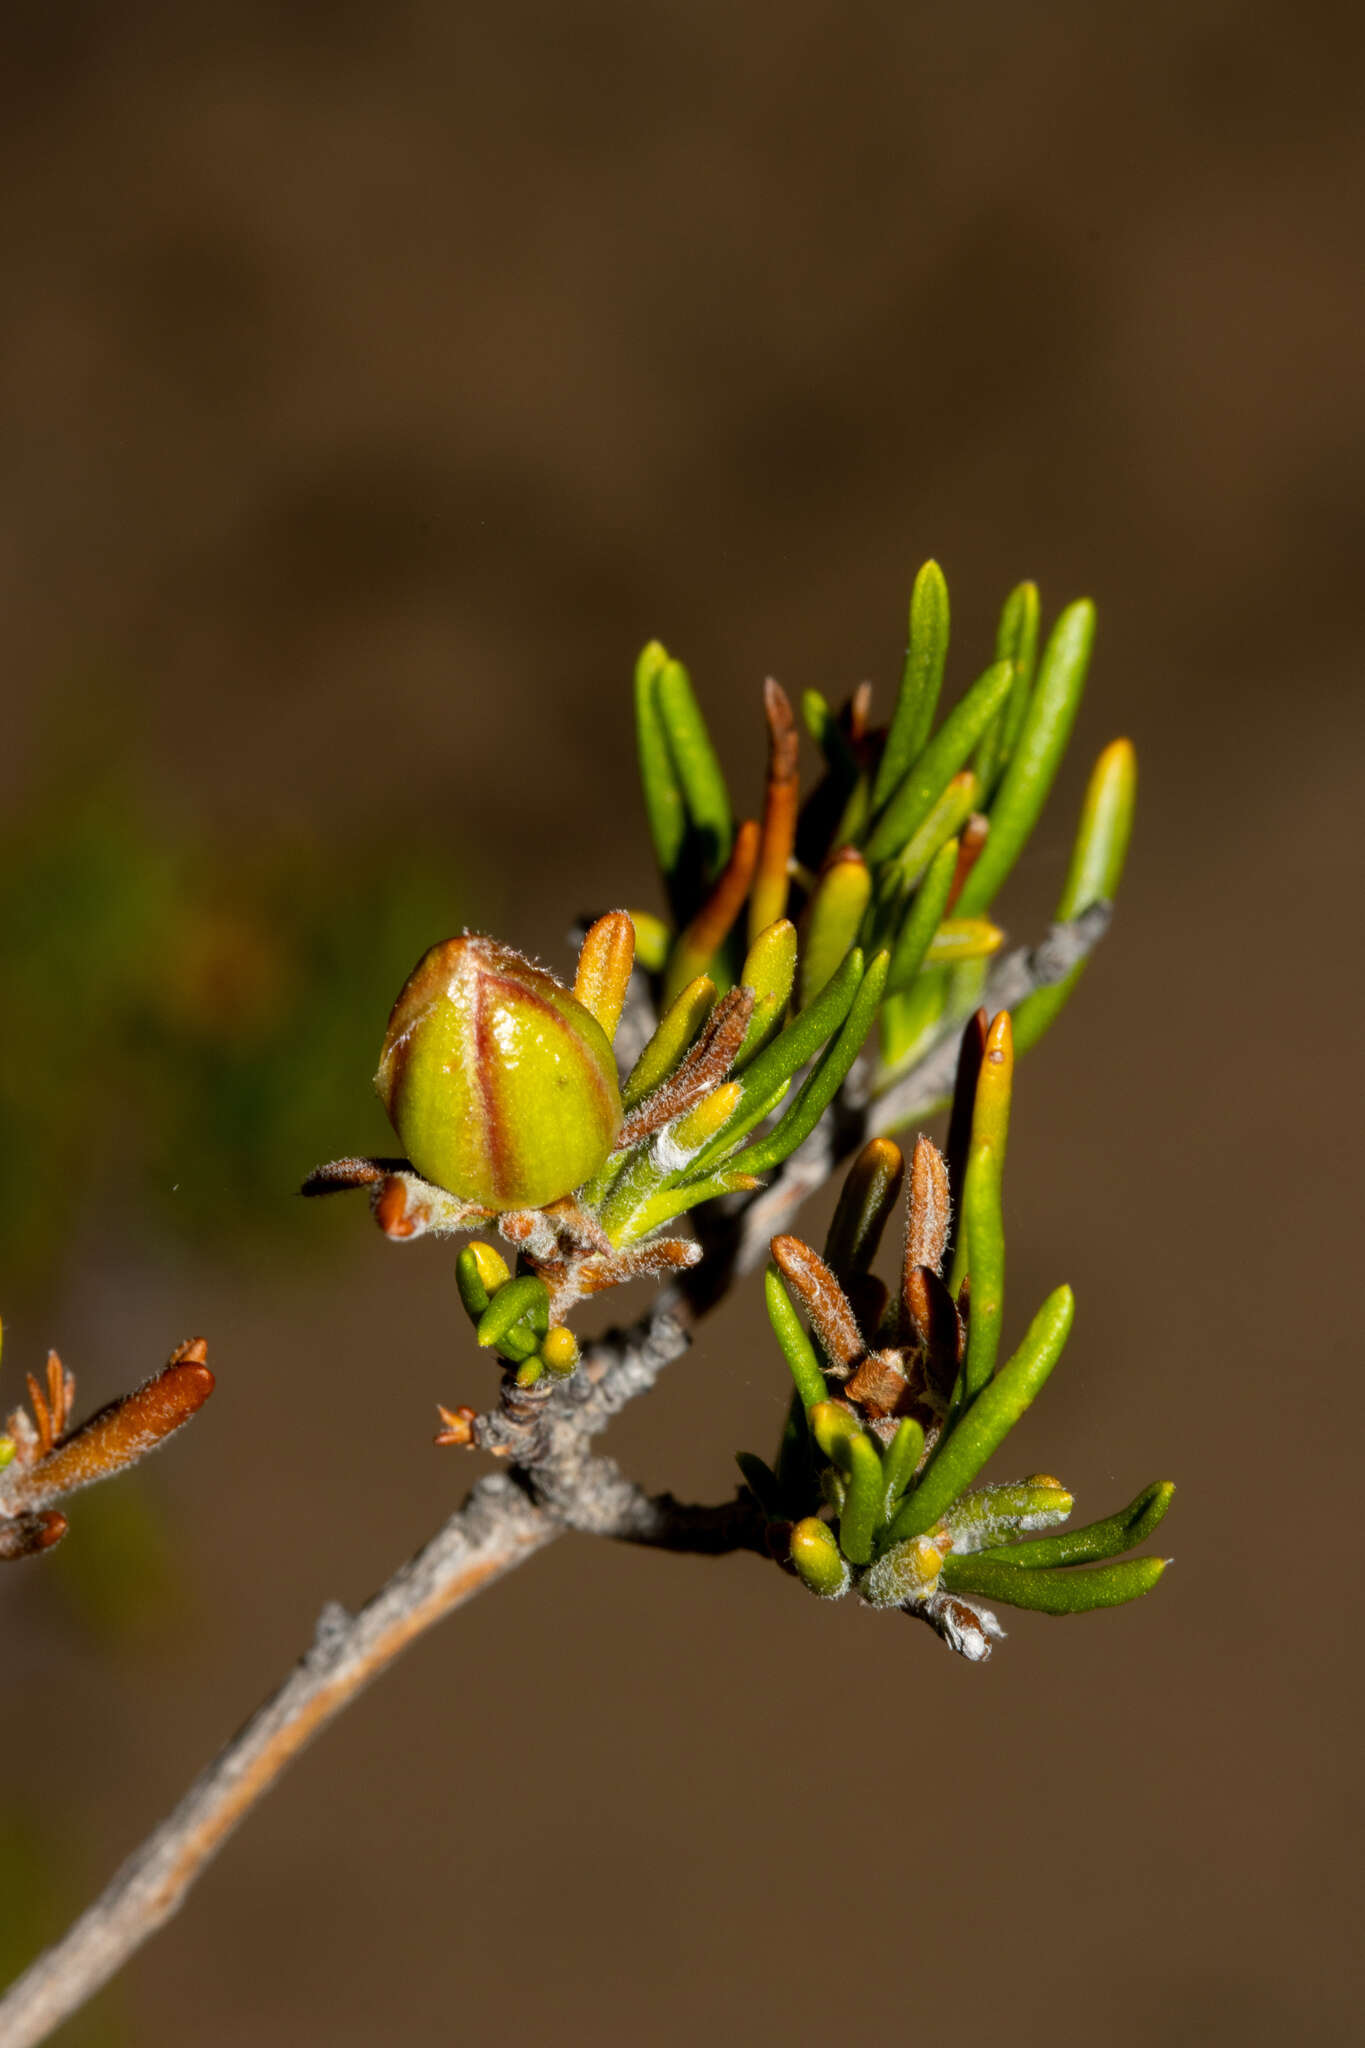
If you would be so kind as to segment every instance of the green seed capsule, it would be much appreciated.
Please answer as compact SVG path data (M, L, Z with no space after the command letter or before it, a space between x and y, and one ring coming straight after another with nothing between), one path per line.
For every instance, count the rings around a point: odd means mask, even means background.
M417 965L393 1007L376 1077L377 1089L415 1171L453 1194L496 1211L544 1206L571 1192L603 1167L623 1119L612 1047L595 1018L560 982L504 944L471 934L432 947Z

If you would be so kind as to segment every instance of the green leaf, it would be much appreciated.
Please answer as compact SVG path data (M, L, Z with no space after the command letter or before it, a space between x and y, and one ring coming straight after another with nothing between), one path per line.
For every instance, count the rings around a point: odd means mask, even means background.
M685 668L678 661L668 659L655 676L655 699L686 810L689 826L701 842L705 878L713 882L729 858L733 839L733 815L724 776Z
M1144 1542L1163 1520L1176 1490L1171 1482L1155 1482L1143 1489L1127 1508L1094 1523L1035 1540L995 1547L978 1555L1017 1569L1036 1569L1092 1563L1122 1554Z
M1026 580L1012 591L1003 608L997 634L996 657L1014 662L1018 680L1005 711L1002 741L1001 766L1006 765L1013 754L1024 719L1035 673L1040 622L1040 600L1037 584Z
M682 787L675 768L657 692L657 682L668 660L665 649L655 640L642 649L635 669L635 705L638 760L647 818L657 861L670 891L686 840L687 822Z
M824 694L813 688L808 688L802 692L801 703L802 718L809 736L816 746L823 750L827 736L835 722L835 713Z
M710 1200L726 1195L751 1191L760 1184L752 1175L732 1170L727 1164L699 1179L676 1184L671 1179L629 1218L628 1228L621 1229L614 1241L621 1243L636 1241L647 1236L662 1225Z
M883 1455L883 1469L886 1493L887 1511L891 1512L913 1477L924 1448L924 1429L918 1422L908 1418L901 1422L894 1437Z
M787 1013L789 999L776 993L771 993L760 998L755 1004L745 1036L731 1067L732 1074L739 1075L750 1062L773 1039L780 1028Z
M1006 1532L1049 1527L1065 1520L1074 1503L1071 1495L1057 1481L1039 1478L1015 1484L996 1485L972 1490L961 1496L947 1513L946 1522L954 1553L959 1556L992 1552Z
M894 1540L903 1540L929 1531L964 1492L1037 1395L1062 1354L1074 1315L1074 1297L1065 1284L1050 1295L1036 1314L1018 1350L975 1398L941 1439L931 1459L894 1522L891 1533Z
M1043 808L1067 746L1081 698L1094 635L1095 609L1087 599L1068 605L1054 628L1041 661L1037 684L1029 702L1016 746L990 811L990 834L956 905L959 915L984 912L1019 857Z
M962 768L1006 700L1013 681L1012 665L997 662L977 679L896 786L866 843L867 860L874 865L896 855L928 818L952 779Z
M909 989L918 976L935 933L944 915L956 868L959 846L958 838L951 838L939 849L919 887L893 947L887 983L888 994L899 994Z
M511 1280L494 1295L477 1326L477 1342L484 1347L496 1345L505 1340L517 1325L525 1318L538 1335L543 1337L549 1329L549 1295L544 1281L533 1275L527 1274Z
M843 1025L774 1129L755 1143L728 1158L730 1170L758 1174L768 1171L787 1158L814 1128L849 1073L874 1022L885 984L889 958L885 952L878 954L869 965ZM851 958L861 960L861 954L855 951Z
M855 845L861 840L867 827L871 806L871 790L869 778L866 773L859 773L850 790L843 808L836 821L825 850Z
M949 602L946 582L937 562L930 560L917 573L910 603L908 647L897 701L873 790L873 807L879 809L922 751L930 734L941 687L949 640Z
M739 1074L774 1036L785 1015L795 980L797 961L797 937L795 925L784 917L765 928L754 940L744 960L739 981L755 993L755 1005L745 1037L730 1072Z
M1096 902L1113 902L1118 892L1131 835L1136 797L1136 756L1131 742L1119 738L1101 753L1089 781L1068 876L1055 914L1059 922L1074 919ZM1037 1042L1066 1003L1085 969L1083 961L1062 981L1034 992L1018 1005L1015 1015L1016 1041L1022 1051Z
M463 1305L476 1326L480 1325L494 1298L510 1284L510 1275L505 1262L492 1246L476 1243L464 1246L458 1254L456 1265L457 1285ZM522 1327L512 1329L497 1340L497 1348L503 1356L518 1364L529 1357L538 1349L538 1337L532 1329Z
M826 1237L824 1258L842 1283L867 1269L876 1255L884 1227L899 1198L904 1175L903 1160L899 1147L886 1138L873 1138L864 1145L846 1175Z
M673 945L674 935L671 926L663 919L652 913L635 908L629 912L636 937L635 964L646 973L662 973Z
M971 1291L964 1387L969 1400L987 1384L994 1370L1001 1330L1005 1275L1005 1248L1002 1194L1014 1065L1010 1014L1002 1011L990 1027L978 1076L962 1203L962 1222L950 1285L956 1293L963 1263L970 1272Z
M492 1298L485 1284L472 1248L466 1245L459 1252L456 1263L457 1287L467 1313L476 1324L487 1309Z
M806 1409L828 1399L828 1389L813 1345L802 1324L776 1267L770 1264L764 1275L765 1297L769 1317L780 1347L787 1362L799 1397Z
M639 1056L622 1092L623 1107L628 1111L637 1106L675 1070L706 1022L715 1006L717 993L715 983L706 976L700 976L683 989L666 1011L654 1033Z
M1027 708L1035 669L1039 620L1039 594L1036 585L1027 581L1013 589L1003 608L997 634L996 659L1012 662L1015 677L1008 700L979 748L974 765L985 791L990 794L1013 753Z
M724 1133L700 1152L691 1169L694 1175L704 1172L730 1146L754 1128L770 1111L774 1096L792 1076L818 1053L848 1017L863 978L863 955L855 948L839 971L814 1002L800 1014L753 1060L741 1077L743 1096L740 1108Z
M779 996L784 1003L790 998L797 967L797 936L795 926L790 919L783 917L764 928L749 946L740 975L740 984L751 989L758 1001L770 996Z
M924 820L880 877L878 883L879 898L901 899L920 881L934 856L948 839L956 836L977 807L982 793L980 781L971 771L964 770L952 777Z
M798 1007L804 1010L831 980L857 940L871 891L871 878L866 864L854 848L846 848L837 854L818 879L807 908L804 943L801 951Z
M1077 1571L1021 1570L982 1553L960 1559L950 1553L944 1564L941 1583L948 1590L978 1596L1020 1608L1057 1615L1086 1612L1127 1603L1153 1590L1169 1561L1149 1556Z
M839 1548L854 1565L866 1564L871 1558L875 1536L884 1523L886 1488L881 1457L871 1437L862 1433L844 1439L836 1448L835 1463L846 1473L848 1484L839 1519Z
M988 919L979 917L966 919L953 917L942 921L933 937L926 958L927 964L959 967L980 962L992 956L999 948L1003 940L1003 932Z

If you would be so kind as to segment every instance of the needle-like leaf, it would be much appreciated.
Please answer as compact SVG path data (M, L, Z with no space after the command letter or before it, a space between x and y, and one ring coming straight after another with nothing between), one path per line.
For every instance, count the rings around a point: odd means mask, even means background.
M889 994L898 994L909 989L919 975L932 941L944 915L956 868L959 841L950 837L935 855L918 889L892 950L887 986Z
M933 560L924 563L915 580L910 605L907 653L897 701L873 789L873 807L879 809L923 750L931 732L946 662L950 622L947 584L939 565Z
M674 1071L701 1030L716 1004L717 994L715 983L706 976L699 976L676 996L636 1062L622 1092L623 1107L629 1112L650 1094Z
M1058 921L1072 920L1096 902L1115 900L1124 868L1134 817L1137 766L1134 748L1128 739L1117 739L1104 750L1097 761L1087 789L1070 868L1056 911ZM1068 1000L1084 969L1083 961L1063 980L1027 996L1015 1012L1016 1041L1022 1051L1037 1042Z
M502 1343L524 1318L536 1335L543 1337L549 1329L549 1297L545 1282L534 1275L526 1274L510 1281L496 1292L478 1323L476 1333L478 1345L488 1347Z
M950 1286L955 1293L962 1277L959 1268L965 1256L971 1273L971 1309L963 1385L968 1400L975 1396L992 1376L999 1343L1004 1300L1005 1254L1002 1189L1012 1089L1014 1060L1010 1014L1003 1010L990 1025L978 1078L963 1197L964 1223Z
M891 1513L913 1477L923 1452L925 1437L924 1428L912 1418L900 1422L896 1433L883 1455L883 1470L887 1512Z
M770 1112L774 1097L799 1069L810 1061L847 1020L864 977L862 952L855 948L833 979L810 1006L798 1015L749 1065L742 1075L743 1103L723 1137L704 1149L692 1166L695 1174L709 1168L722 1151L745 1135Z
M1009 698L978 750L974 765L985 791L990 796L1014 750L1027 707L1035 669L1040 607L1037 585L1026 581L1013 589L1001 613L997 635L996 658L1013 663L1014 680Z
M1014 751L990 809L990 834L956 907L963 916L984 912L1019 857L1039 817L1068 744L1083 690L1095 628L1094 606L1087 600L1079 600L1063 611L1049 639Z
M844 1438L835 1446L835 1461L846 1474L848 1483L839 1519L839 1547L855 1566L867 1563L872 1555L875 1536L883 1524L886 1504L886 1485L881 1457L871 1437L864 1433Z
M682 787L674 765L666 725L658 701L657 682L669 658L659 642L651 642L640 652L635 671L635 703L638 761L648 823L658 865L672 896L687 833L687 819Z
M875 1257L885 1224L897 1204L903 1180L904 1166L901 1150L891 1139L874 1138L863 1147L846 1176L826 1238L825 1261L842 1281L866 1271Z
M854 847L845 847L835 854L819 878L805 913L804 934L800 958L798 1007L804 1010L830 981L857 940L871 891L871 878L865 861Z
M685 667L676 660L666 659L654 676L655 700L667 739L668 748L686 808L689 830L697 835L703 847L703 878L713 882L728 861L733 837L733 817L725 778Z
M1034 1399L1061 1356L1074 1316L1074 1302L1070 1287L1062 1286L1049 1296L1035 1316L1019 1349L974 1399L942 1439L892 1527L893 1540L903 1540L932 1529L973 1480Z
M1164 1518L1176 1490L1171 1482L1155 1482L1143 1489L1127 1508L1091 1524L1030 1541L994 1547L979 1554L1020 1569L1047 1568L1091 1563L1117 1556L1144 1543Z
M798 1396L806 1409L828 1398L828 1388L813 1345L803 1326L776 1267L771 1265L765 1270L765 1298L769 1317L780 1347L791 1371Z
M746 1035L734 1063L734 1072L742 1071L780 1029L791 995L797 967L797 928L784 917L764 928L751 944L741 969L740 984L754 991L755 1004Z
M867 859L874 864L894 857L928 818L951 781L963 767L1008 696L1014 676L1011 663L995 663L978 678L895 787L866 844Z
M883 951L869 965L845 1021L774 1130L730 1158L730 1168L753 1174L766 1173L791 1155L815 1127L849 1073L873 1024L885 985L889 956ZM861 960L857 951L849 958Z
M1169 1561L1151 1556L1076 1571L1022 1570L982 1554L959 1559L951 1554L943 1566L942 1581L947 1590L977 1595L1008 1605L1056 1615L1087 1612L1128 1603L1153 1590Z

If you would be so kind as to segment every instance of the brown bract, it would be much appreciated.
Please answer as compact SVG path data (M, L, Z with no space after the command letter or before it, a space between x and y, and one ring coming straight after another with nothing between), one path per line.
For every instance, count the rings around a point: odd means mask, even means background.
M116 1474L141 1460L190 1420L212 1393L216 1380L206 1364L206 1341L198 1337L177 1347L164 1371L109 1404L72 1432L68 1427L76 1386L55 1352L49 1353L45 1390L30 1374L28 1384L34 1419L17 1409L9 1418L8 1429L15 1445L14 1463L0 1476L0 1558L30 1555L57 1542L66 1531L65 1517L51 1511L51 1502Z

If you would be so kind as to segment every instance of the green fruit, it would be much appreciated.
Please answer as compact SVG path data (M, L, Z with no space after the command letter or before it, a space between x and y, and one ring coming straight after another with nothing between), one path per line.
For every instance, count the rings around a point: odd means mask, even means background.
M375 1084L414 1169L448 1192L496 1211L541 1207L569 1193L598 1172L610 1153L623 1119L617 1072L609 1041L593 1016L559 981L508 947L483 936L468 935L437 944L418 963L393 1007Z

